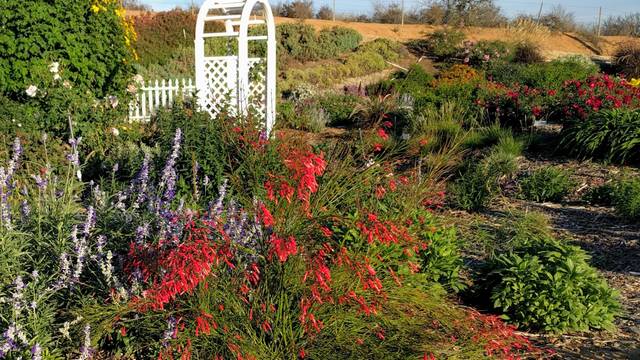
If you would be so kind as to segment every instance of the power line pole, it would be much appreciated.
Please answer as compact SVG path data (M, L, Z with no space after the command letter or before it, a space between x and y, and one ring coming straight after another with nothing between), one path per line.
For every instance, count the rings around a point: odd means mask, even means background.
M599 10L598 16L597 29L597 36L600 37L601 35L601 24L602 12L602 8L600 5Z
M545 1L541 0L541 2L538 15L537 20L538 24L539 22L540 24L542 13L544 2Z
M405 18L405 1L403 0L401 2L401 26L404 26Z
M336 0L333 0L333 22L337 21L336 20Z

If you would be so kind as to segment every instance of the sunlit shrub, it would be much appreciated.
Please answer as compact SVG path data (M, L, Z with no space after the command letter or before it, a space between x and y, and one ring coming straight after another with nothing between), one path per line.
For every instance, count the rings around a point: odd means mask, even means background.
M567 171L560 168L550 167L545 167L533 171L527 174L519 180L520 194L524 199L540 202L548 202L546 201L558 202L562 201L575 187L575 183L571 180L570 175Z

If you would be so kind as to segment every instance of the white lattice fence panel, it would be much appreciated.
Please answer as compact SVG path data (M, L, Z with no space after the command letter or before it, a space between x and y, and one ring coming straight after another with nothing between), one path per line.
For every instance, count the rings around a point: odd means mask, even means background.
M237 58L232 55L227 57L214 57L206 58L204 65L206 84L204 98L203 109L213 116L218 115L222 110L234 111L234 104L236 100L237 76Z
M266 112L266 62L260 58L253 58L249 60L250 72L249 95L249 111L263 116Z

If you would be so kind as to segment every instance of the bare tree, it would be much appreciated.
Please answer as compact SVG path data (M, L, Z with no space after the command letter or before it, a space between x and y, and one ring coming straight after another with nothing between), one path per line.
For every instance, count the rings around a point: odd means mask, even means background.
M325 5L326 6L322 6L316 14L316 18L324 20L332 20L334 16L334 12L333 11L330 7Z
M128 10L147 11L151 11L152 9L149 5L145 4L144 4L139 0L122 0L122 7Z
M313 9L313 2L310 0L295 0L290 2L280 3L273 6L273 10L276 15L285 17L303 19L313 18L314 14Z

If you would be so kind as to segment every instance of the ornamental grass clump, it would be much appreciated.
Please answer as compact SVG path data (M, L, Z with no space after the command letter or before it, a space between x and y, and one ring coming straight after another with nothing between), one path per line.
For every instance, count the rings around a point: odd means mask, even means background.
M561 202L575 187L575 183L571 180L570 175L566 170L560 168L550 167L545 167L533 171L527 174L519 180L519 194L523 199L539 202Z

